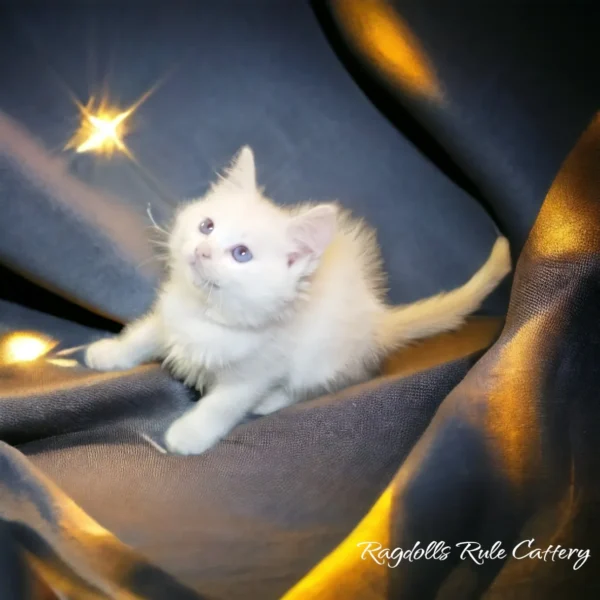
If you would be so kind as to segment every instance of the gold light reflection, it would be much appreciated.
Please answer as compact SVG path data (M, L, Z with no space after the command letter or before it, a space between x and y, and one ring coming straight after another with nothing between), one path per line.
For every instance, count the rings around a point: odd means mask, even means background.
M572 254L582 255L598 248L600 241L600 228L598 224L597 188L598 158L598 149L600 145L600 112L598 112L574 148L565 160L548 193L539 213L535 226L531 231L528 243L535 255L546 257L566 257Z
M111 104L107 96L97 99L93 95L85 106L76 100L74 100L80 112L81 118L80 126L73 136L66 144L65 149L73 149L78 153L92 152L106 156L110 156L116 152L121 152L133 158L123 139L131 130L128 121L141 104L147 100L161 82L160 81L141 96L133 105L126 109L122 110Z
M34 361L48 353L56 345L55 341L36 333L22 332L18 332L6 336L0 343L0 356L5 364L21 363Z
M100 113L96 116L91 114L87 116L85 123L89 124L91 131L89 137L75 149L79 153L93 151L110 154L116 150L126 151L122 138L125 134L125 120L131 115L130 110L116 114Z
M123 111L110 106L106 100L101 100L98 104L93 96L85 106L78 104L81 115L81 122L79 127L64 149L74 149L78 153L92 152L109 156L118 151L130 154L123 140L128 133L127 120L133 113L135 106Z
M433 99L439 99L442 95L440 85L428 58L419 41L399 16L396 11L383 0L336 0L333 4L335 12L353 41L367 57L371 60L393 81L411 92Z
M392 511L394 486L390 485L381 495L369 512L345 540L318 564L290 590L280 600L304 600L308 598L317 598L321 600L337 600L341 598L359 597L363 600L379 600L387 595L387 578L381 571L387 569L367 556L364 560L362 556L365 547L358 545L367 541L375 541L385 548L391 546L391 527L390 522Z
M63 368L71 368L79 366L78 360L71 359L49 358L45 360L47 363Z
M535 472L540 460L540 427L537 409L539 405L540 365L530 358L539 350L541 341L546 339L552 329L548 327L547 320L543 314L534 317L519 329L512 339L502 346L497 364L490 374L490 380L494 382L494 386L489 395L489 406L486 427L494 452L501 457L505 473L515 485L520 485L527 473Z
M443 363L462 358L489 347L497 338L502 328L504 320L496 317L482 317L478 316L469 318L462 327L455 331L437 335L400 350L385 359L381 373L385 376L404 377L436 366Z

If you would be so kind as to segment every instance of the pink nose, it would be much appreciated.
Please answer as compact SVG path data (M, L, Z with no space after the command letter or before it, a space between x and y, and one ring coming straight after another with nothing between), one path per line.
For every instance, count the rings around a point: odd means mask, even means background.
M202 259L210 259L211 257L211 252L210 247L206 244L200 244L196 247L195 252L195 254L197 258Z

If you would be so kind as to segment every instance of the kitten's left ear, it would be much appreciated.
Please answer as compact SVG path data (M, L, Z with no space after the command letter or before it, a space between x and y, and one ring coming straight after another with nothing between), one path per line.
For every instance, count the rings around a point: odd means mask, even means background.
M227 170L226 180L242 189L248 190L251 189L256 189L256 174L254 154L252 150L249 146L243 146L234 158L230 166Z
M301 214L293 218L288 229L288 234L293 242L297 247L301 254L312 254L318 257L322 255L335 236L337 220L337 207L333 204L322 204L316 206Z

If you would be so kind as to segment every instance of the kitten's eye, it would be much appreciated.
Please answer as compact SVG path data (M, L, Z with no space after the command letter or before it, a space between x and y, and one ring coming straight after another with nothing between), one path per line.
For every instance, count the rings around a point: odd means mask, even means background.
M199 228L200 232L206 235L209 235L214 229L214 222L210 219L206 219L200 224Z
M250 261L253 257L251 252L245 245L240 245L232 249L232 256L236 261L241 263Z

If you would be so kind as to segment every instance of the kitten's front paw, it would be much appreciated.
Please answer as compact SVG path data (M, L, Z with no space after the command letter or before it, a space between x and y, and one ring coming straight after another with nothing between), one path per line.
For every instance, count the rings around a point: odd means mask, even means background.
M168 450L173 453L183 455L196 455L201 454L217 443L221 438L223 434L221 429L208 426L206 423L202 424L191 415L185 415L173 423L166 432L165 439L165 444Z
M84 359L86 365L90 368L101 371L120 370L125 370L135 366L131 359L127 354L123 345L117 338L110 338L96 341L87 348Z

